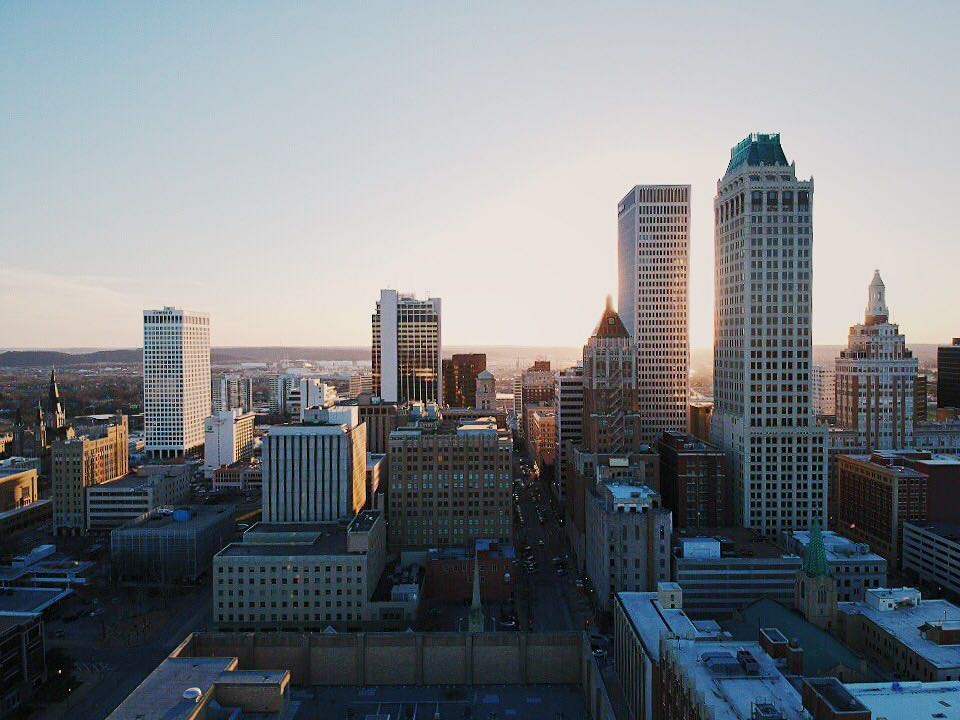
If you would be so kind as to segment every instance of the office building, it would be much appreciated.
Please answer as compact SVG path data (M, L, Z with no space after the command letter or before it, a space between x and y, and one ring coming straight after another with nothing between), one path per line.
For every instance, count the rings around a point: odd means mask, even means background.
M662 507L659 495L649 487L608 481L587 489L586 506L586 573L593 584L599 609L612 613L615 593L627 591L643 592L655 589L658 583L670 581L670 546L672 530L671 513Z
M223 466L230 465L239 461L248 460L254 455L254 428L255 416L253 412L244 412L238 408L219 412L205 420L204 472L211 479L215 470Z
M100 484L86 487L86 518L85 527L88 532L101 532L111 530L159 508L164 507L170 508L189 499L193 467L185 464L172 465L152 465L140 467L126 476Z
M391 627L403 629L413 620L419 597L393 599L388 587L378 593L378 585L386 567L386 528L382 510L364 510L349 522L330 523L256 524L244 534L242 542L230 544L216 555L213 562L213 598L214 618L217 629L242 631L271 630L323 631L330 627L337 629Z
M367 507L373 509L382 509L385 504L386 485L388 480L387 459L386 454L377 454L368 452L366 466L366 487Z
M365 425L367 438L367 448L369 452L380 454L388 453L390 435L401 423L405 417L406 407L396 402L387 402L375 395L363 394L355 400L339 403L346 406L353 405L357 407L359 422Z
M290 387L284 406L284 413L286 417L302 421L305 412L311 408L322 408L330 406L338 401L337 389L332 385L325 382L320 378L312 377L301 377Z
M430 402L441 402L443 397L441 365L441 302L438 297L420 301L411 295L401 294L394 290L382 290L372 321L372 361L373 393L386 401L403 402L415 401Z
M511 467L513 444L510 433L491 419L468 420L463 422L442 415L436 405L414 406L409 422L393 432L390 437L388 499L389 546L395 551L456 545L471 546L480 538L507 543L512 541L512 518L513 512Z
M111 568L115 582L167 587L195 583L210 570L214 555L232 539L236 531L234 516L236 507L227 505L199 505L174 509L160 508L110 532Z
M349 395L350 399L355 399L364 394L372 394L373 390L373 383L372 374L368 372L353 373L350 378Z
M836 415L836 371L834 366L817 364L813 366L811 377L811 390L814 413L818 417L827 417Z
M269 397L269 406L271 414L275 416L283 416L287 415L287 403L291 393L294 388L299 388L301 375L293 373L286 372L277 374L271 378Z
M452 358L443 360L443 402L446 406L455 407L469 407L474 406L477 393L477 381L478 375L486 370L486 355L481 352L471 354L454 354Z
M928 390L928 377L922 370L919 372L914 381L914 429L920 423L927 423Z
M869 545L857 542L831 531L822 531L821 536L827 569L836 582L838 600L843 602L864 600L867 589L887 586L887 560L880 555L871 551ZM785 534L783 545L791 553L806 559L808 547L811 541L811 531L796 531Z
M729 616L763 597L773 599L792 607L796 577L802 566L801 558L784 550L769 540L758 538L752 531L741 528L721 528L695 531L677 536L674 543L671 579L682 588L685 610L693 617L720 617Z
M937 407L960 409L960 338L953 338L952 344L938 347L937 356Z
M218 468L214 472L212 486L213 492L228 491L244 492L251 491L262 491L263 477L262 464L259 460L249 459Z
M357 407L347 405L307 411L302 424L271 427L264 438L262 450L263 485L263 520L270 523L319 522L353 518L366 502L366 430L358 420Z
M886 304L884 284L877 270L869 286L865 322L851 327L847 346L836 360L836 416L838 425L861 434L861 445L869 451L905 448L912 444L914 420L915 382L918 371L918 360L914 358L897 326L889 322L889 312Z
M801 689L804 705L813 720L892 720L902 718L955 718L957 713L947 714L948 709L955 709L960 700L960 681L926 682L913 681L841 683L837 678L803 678Z
M588 452L601 454L630 452L638 449L646 432L641 426L642 420L638 404L638 378L636 345L620 317L612 307L612 301L608 296L606 307L597 326L583 349L583 447Z
M960 595L960 524L943 522L915 522L903 522L902 549L902 568L904 572L931 586L935 586L951 593Z
M661 689L660 713L654 716L661 720L769 720L806 720L810 717L803 708L801 695L783 673L797 674L792 668L784 667L767 652L762 642L720 641L706 643L695 640L661 640L659 685ZM774 644L786 648L788 641L777 632L772 632Z
M560 371L557 377L556 398L556 458L554 475L551 486L555 499L562 504L566 502L567 494L567 480L572 469L573 448L582 446L583 438L583 415L584 409L583 386L583 365L578 365Z
M203 314L165 306L162 310L147 310L143 312L144 328L143 370L144 374L144 425L147 455L155 459L172 458L197 451L203 446L205 437L204 420L209 416L211 407L210 336L209 316Z
M547 476L553 476L557 449L557 416L554 407L541 407L533 410L530 415L529 432L529 442L535 462L541 473Z
M549 360L535 360L532 366L522 373L522 398L524 407L531 404L544 405L554 404L555 398L556 373L551 368L551 364Z
M476 383L476 391L473 406L480 410L497 410L498 406L496 388L496 378L489 370L484 370L478 373Z
M38 489L38 471L34 468L20 468L11 463L10 468L0 465L0 513L25 507L39 500Z
M689 408L689 432L697 438L706 442L709 442L711 438L711 420L714 407L714 402L702 400L691 402Z
M654 444L664 430L687 431L689 370L688 295L690 208L690 185L641 185L633 188L618 204L618 223L619 313L628 334L634 341L637 354L639 426L640 442Z
M87 527L87 488L124 477L129 472L129 430L126 416L117 416L112 424L90 429L90 434L77 436L72 439L59 441L53 445L51 460L54 531L58 534L79 534Z
M737 509L737 523L772 537L782 530L809 529L813 523L825 524L827 499L826 428L816 426L811 398L812 230L813 180L798 180L794 163L788 163L777 135L753 134L734 147L724 176L718 182L715 200L715 303L714 412L711 422L711 442L728 453Z
M960 676L960 646L957 635L960 624L960 608L943 599L923 599L919 589L905 587L901 588L878 588L867 590L865 600L838 604L838 637L854 651L862 655L885 671L902 680L936 681L955 680Z
M658 444L658 451L660 458L660 485L665 507L673 512L673 524L677 529L733 526L733 496L725 466L725 455L721 450L691 435L670 431L663 433Z
M0 713L4 717L19 717L19 711L28 705L47 678L43 617L41 611L25 610L0 614L0 681Z
M522 375L515 378L513 382L513 417L514 429L520 438L524 436L523 417L523 384Z
M20 533L48 523L52 518L52 500L48 499L40 500L38 492L38 473L35 462L21 464L12 458L0 462L0 542L8 540Z
M214 374L211 383L211 414L215 415L218 413L238 409L245 413L253 412L253 393L252 378L233 373Z
M922 451L879 451L869 455L841 455L838 459L838 475L836 488L837 528L854 540L868 543L894 567L899 567L901 539L905 522L923 523L932 522L960 523L960 458L954 455L935 454Z

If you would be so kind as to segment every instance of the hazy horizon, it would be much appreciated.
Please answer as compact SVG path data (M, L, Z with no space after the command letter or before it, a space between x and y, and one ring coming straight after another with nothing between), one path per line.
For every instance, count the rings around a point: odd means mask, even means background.
M843 345L849 326L861 320L874 268L883 274L892 316L911 343L943 343L960 333L958 305L932 295L950 293L960 258L952 191L960 141L953 127L960 105L960 45L956 41L960 4L865 5L810 2L801 5L635 4L329 5L161 5L134 2L91 4L7 4L0 8L0 90L4 109L0 144L0 302L5 314L2 342L17 347L134 347L140 342L142 309L173 305L209 312L214 346L360 346L369 341L371 314L382 286L442 297L444 341L447 345L577 347L593 330L608 294L616 296L616 207L628 189L641 182L691 184L690 345L709 349L713 331L713 194L733 146L751 131L778 132L800 178L816 178L813 218L813 341Z

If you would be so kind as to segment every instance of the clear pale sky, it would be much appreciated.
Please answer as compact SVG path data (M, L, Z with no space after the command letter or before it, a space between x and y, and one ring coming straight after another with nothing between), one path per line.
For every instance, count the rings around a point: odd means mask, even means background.
M444 304L444 342L452 344L580 345L616 288L616 204L637 183L692 183L691 340L695 348L712 345L713 281L712 197L733 145L751 131L778 132L801 177L814 176L814 342L845 343L847 327L861 319L873 268L881 269L894 319L912 342L942 342L960 333L957 165L960 158L960 3L457 3L195 3L63 3L4 3L0 19L0 347L139 346L143 308L167 304L210 312L215 345L344 345L369 343L371 313L381 286L440 296Z

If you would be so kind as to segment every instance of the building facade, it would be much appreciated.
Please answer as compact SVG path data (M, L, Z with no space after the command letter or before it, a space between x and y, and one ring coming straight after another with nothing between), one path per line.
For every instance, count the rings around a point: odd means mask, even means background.
M835 367L818 364L813 366L811 377L811 389L814 412L817 417L834 416L836 412L836 372Z
M780 530L807 529L815 522L825 524L827 495L826 429L815 424L810 388L812 367L811 322L813 180L798 180L794 163L788 163L777 135L753 134L733 148L727 170L718 184L715 200L715 303L714 412L711 422L711 442L729 453L739 524L774 537Z
M117 416L114 424L102 426L97 434L81 435L72 439L59 441L53 446L51 462L54 532L58 534L77 534L85 531L87 520L87 488L109 482L125 476L129 470L129 430L126 416Z
M372 373L373 393L387 401L407 402L412 401L441 402L443 397L441 362L441 302L438 297L420 301L411 295L401 294L394 290L381 290L381 295L372 318Z
M654 590L659 582L668 582L670 578L670 546L672 530L671 513L662 507L659 495L649 487L612 482L599 484L587 489L586 508L586 572L595 589L598 606L605 612L612 612L615 594L626 591L643 592Z
M483 410L498 410L496 387L496 378L489 370L484 370L478 373L476 383L476 391L473 405L478 409Z
M255 416L253 412L243 412L240 408L218 412L205 420L204 472L212 479L215 469L244 460L249 460L254 454L254 428Z
M960 338L953 338L951 345L937 347L937 407L960 409Z
M157 459L177 457L200 449L205 442L204 420L209 416L211 407L210 326L208 315L165 306L162 310L147 310L143 312L144 328L143 373L144 377L144 425L147 456Z
M660 460L660 486L665 506L674 513L673 524L677 529L716 527L727 527L733 524L733 499L730 484L725 471L725 455L721 450L691 435L669 431L664 432L658 445Z
M664 430L686 431L689 381L688 292L690 212L690 185L641 185L633 188L618 204L618 253L619 285L618 308L625 328L634 341L637 354L639 424L641 442L654 444Z
M836 422L843 428L857 431L862 437L862 444L868 451L905 448L912 444L915 410L915 385L919 363L906 346L905 339L896 325L889 322L889 313L885 299L885 286L877 270L869 286L865 322L851 327L847 346L836 360Z
M189 499L192 466L184 464L172 465L150 465L139 468L130 474L112 481L86 487L86 531L91 532L103 532L119 527L161 507L170 508Z
M212 376L211 387L211 414L238 409L245 413L253 412L253 393L252 378L234 373L223 373Z
M583 415L584 409L583 386L583 365L578 365L560 371L557 377L556 395L557 399L556 412L556 457L554 477L551 485L555 499L562 504L567 501L567 480L572 468L573 448L582 446L583 436Z
M366 430L359 421L356 406L337 406L306 415L304 424L271 427L263 440L262 458L263 478L263 522L278 523L334 521L354 517L366 502Z
M509 432L490 420L471 421L460 424L443 418L434 407L390 435L388 499L389 545L394 551L449 546L473 546L478 539L489 539L504 543L512 542L512 439Z
M455 354L449 359L443 361L443 404L452 407L468 407L475 406L477 391L477 379L480 373L486 371L486 355L481 352L471 354Z

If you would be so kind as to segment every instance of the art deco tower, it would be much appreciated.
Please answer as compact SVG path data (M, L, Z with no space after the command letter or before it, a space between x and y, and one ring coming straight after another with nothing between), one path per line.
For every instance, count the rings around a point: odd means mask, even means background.
M883 282L877 270L870 284L864 323L850 327L848 346L836 360L836 406L837 422L846 429L859 431L864 445L868 450L903 449L912 443L914 415L914 388L918 371L918 361L906 346L905 338L896 324L890 323Z
M813 180L798 180L794 164L787 161L778 135L753 134L734 147L724 177L719 180L715 200L715 295L714 412L711 425L711 440L729 454L739 523L772 536L781 530L803 530L826 521L826 430L815 425L811 394L811 321Z

